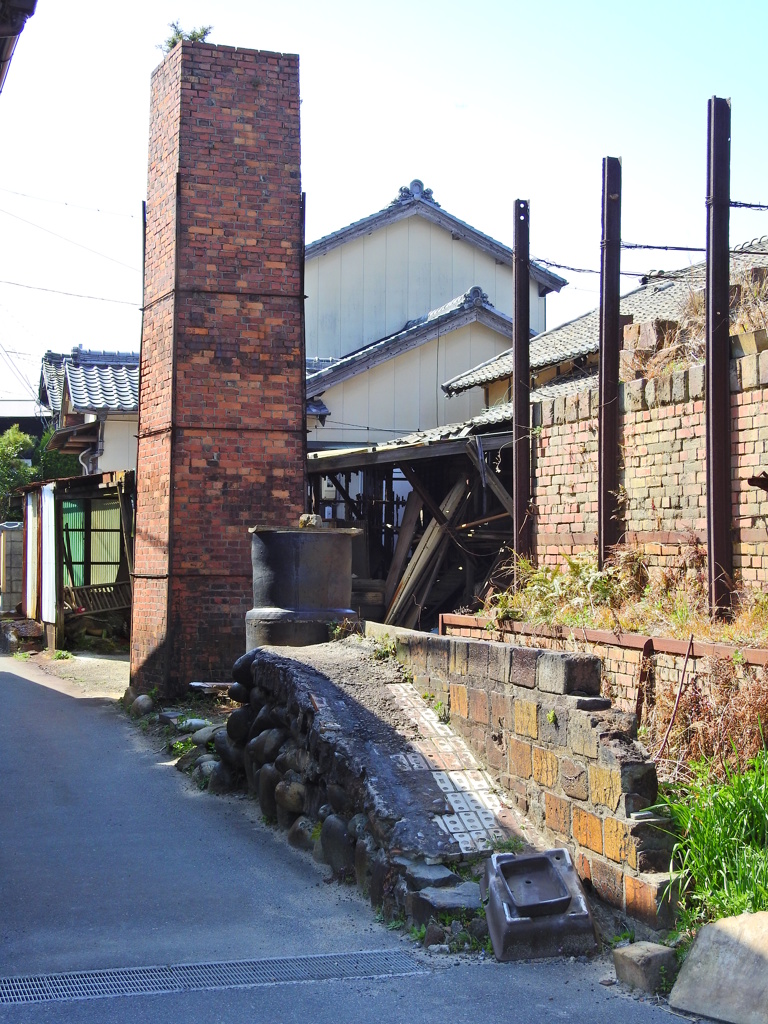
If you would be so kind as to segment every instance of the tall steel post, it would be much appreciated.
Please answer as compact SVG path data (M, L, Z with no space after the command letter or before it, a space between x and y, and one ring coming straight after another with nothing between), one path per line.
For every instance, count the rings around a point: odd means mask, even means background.
M707 541L710 614L715 615L730 607L733 566L731 535L731 501L729 271L730 149L731 112L729 100L713 97L708 103L707 213L706 266L706 429L707 473Z
M519 199L515 201L514 250L513 368L513 433L514 441L513 486L514 515L513 520L515 554L529 557L531 552L531 527L530 510L531 488L530 357L529 353L530 335L529 202Z
M621 229L621 158L605 157L603 161L602 228L600 286L599 364L599 437L598 460L598 564L602 569L610 547L619 540L619 426L620 278Z

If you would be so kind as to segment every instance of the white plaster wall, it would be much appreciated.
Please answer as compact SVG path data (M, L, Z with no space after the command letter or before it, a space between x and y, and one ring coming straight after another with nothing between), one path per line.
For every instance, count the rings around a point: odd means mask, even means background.
M324 255L309 260L305 268L306 316L306 349L308 358L325 357L338 358L402 329L407 322L443 305L478 284L496 308L511 316L513 307L513 270L463 240L453 240L450 232L418 216L411 216L340 246ZM538 296L538 284L531 281L531 327L538 332L544 329L545 299Z
M126 470L135 470L137 465L137 442L138 416L135 414L126 416L116 416L110 415L106 420L104 426L104 453L99 457L98 472L102 472Z
M472 323L433 340L328 389L322 396L331 413L324 428L319 426L308 434L310 447L355 446L391 440L417 430L424 430L465 420L484 411L483 389L474 389L449 400L440 387L440 383L507 349L510 341L482 324Z

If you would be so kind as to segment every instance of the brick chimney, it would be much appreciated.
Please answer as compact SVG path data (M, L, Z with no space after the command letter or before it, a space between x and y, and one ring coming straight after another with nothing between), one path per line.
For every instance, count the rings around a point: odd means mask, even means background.
M228 680L231 664L245 649L244 615L253 602L248 525L294 525L304 509L306 440L304 421L303 226L301 189L298 56L187 42L177 44L152 77L143 327L140 384L136 535L131 650L131 683L143 691L156 687L165 696L179 694L193 680Z

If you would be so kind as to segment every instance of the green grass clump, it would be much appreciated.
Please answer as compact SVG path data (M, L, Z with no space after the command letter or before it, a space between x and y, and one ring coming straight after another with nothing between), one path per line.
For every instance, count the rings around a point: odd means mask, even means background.
M673 861L680 871L680 883L684 901L679 920L682 931L691 931L709 921L725 917L768 910L768 750L764 748L742 768L725 765L724 778L718 779L712 762L702 761L693 766L693 780L667 788L658 805L670 814L680 837L674 848Z

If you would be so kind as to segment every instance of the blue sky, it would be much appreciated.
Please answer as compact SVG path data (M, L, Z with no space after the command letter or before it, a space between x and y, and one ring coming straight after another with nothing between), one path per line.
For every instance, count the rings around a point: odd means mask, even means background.
M413 178L421 178L445 209L511 245L513 199L530 199L532 255L582 268L599 266L601 158L609 155L623 158L623 238L629 242L704 246L707 103L712 94L732 98L732 198L768 203L768 139L764 66L768 2L733 0L728 6L705 1L522 4L516 1L363 4L332 0L290 0L264 5L235 0L135 0L129 6L84 0L64 5L43 0L24 31L0 100L0 281L121 300L121 304L74 298L0 282L0 399L31 396L46 347L65 352L73 346L137 350L140 327L140 204L145 195L150 72L162 57L157 48L173 19L187 28L212 23L211 42L301 54L303 186L307 194L307 239L313 239L383 207ZM571 283L549 306L550 327L598 304L598 278L561 272ZM702 258L697 254L625 252L623 270L669 268ZM732 211L731 244L768 234L768 212Z

